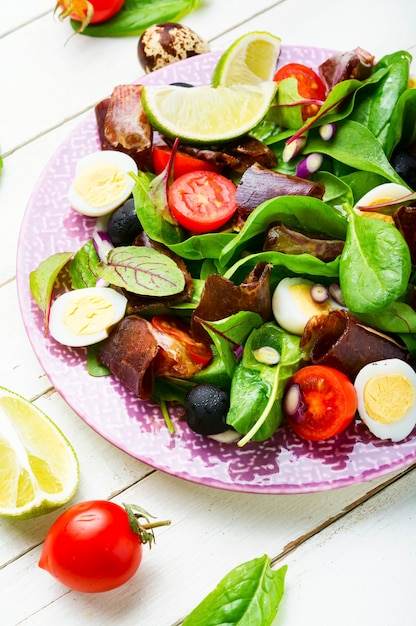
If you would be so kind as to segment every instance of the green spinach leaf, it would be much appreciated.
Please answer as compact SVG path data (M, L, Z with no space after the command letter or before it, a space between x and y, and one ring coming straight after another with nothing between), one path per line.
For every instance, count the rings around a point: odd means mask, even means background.
M265 555L239 565L233 569L220 581L216 587L183 621L183 626L216 626L220 625L235 626L271 626L277 614L284 592L284 583L287 566L282 566L278 570L274 570L270 567L271 559Z
M356 169L381 175L388 180L400 184L405 184L401 178L390 164L384 151L380 143L369 129L363 125L355 121L348 119L338 123L337 131L331 141L325 141L319 136L311 137L304 149L305 154L317 152L327 155L339 161Z
M369 88L361 91L357 96L354 108L349 118L358 122L367 127L379 141L389 157L391 152L391 146L386 150L386 146L390 144L388 137L393 112L400 97L407 90L409 75L409 70L411 58L409 52L400 51L385 56L377 63L375 71L383 67L386 71L383 77Z
M248 217L241 231L225 246L220 255L219 260L222 267L227 266L231 260L243 251L246 244L256 236L265 232L271 223L279 221L292 228L306 232L315 232L339 239L345 239L347 225L347 221L342 217L330 206L318 199L312 197L298 196L282 196L267 201L258 206Z
M301 352L299 348L299 337L287 333L272 322L268 322L251 332L244 347L243 357L236 367L231 385L230 406L227 416L227 423L244 436L237 445L241 447L251 440L262 441L272 436L280 424L283 416L281 402L284 388L288 380L299 366L301 358ZM267 364L258 360L255 355L257 350L265 347L275 349L280 356L278 364ZM241 398L246 399L242 406Z
M406 289L411 271L411 261L409 249L400 232L392 225L378 219L362 217L351 211L348 223L348 228L346 242L340 260L340 284L347 307L352 311L359 313L367 313L380 310L390 305L403 294Z

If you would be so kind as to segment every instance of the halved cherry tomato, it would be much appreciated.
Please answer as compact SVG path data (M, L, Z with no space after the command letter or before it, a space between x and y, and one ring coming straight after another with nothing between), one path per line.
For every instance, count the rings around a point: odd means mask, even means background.
M288 383L283 401L284 412L290 426L301 438L312 441L320 441L328 439L338 434L347 428L354 418L357 408L357 397L353 384L346 375L332 367L317 365L310 365L302 368L295 373ZM298 410L289 414L286 408L286 397L293 385L298 386L299 398Z
M174 337L183 343L188 354L196 364L207 365L213 357L212 352L209 346L192 338L190 334L190 328L186 322L172 315L156 315L151 320L152 325L158 330L166 333Z
M326 91L325 86L318 74L309 67L298 63L290 63L281 67L276 73L273 80L277 82L289 78L296 78L298 85L298 91L300 96L305 99L312 100L324 101L326 96ZM304 120L316 114L319 108L319 104L310 104L302 106L302 116Z
M39 566L47 571L59 581L70 588L84 592L100 592L113 589L123 584L135 574L141 563L144 543L151 543L154 538L152 528L170 523L169 521L151 522L146 512L134 505L127 505L123 508L115 503L103 500L91 500L72 505L57 518L47 533L39 562ZM139 521L140 517L151 523L141 525ZM128 515L136 519L135 525Z
M174 179L190 172L203 170L221 173L222 167L201 159L192 156L179 151L177 151L174 160ZM153 166L156 174L160 174L166 167L170 157L171 151L169 147L161 146L154 146L152 152Z
M125 0L58 0L54 10L61 9L60 19L70 16L73 19L82 23L82 27L92 24L103 22L108 20L121 10L124 4Z
M194 233L205 233L214 231L221 227L232 217L236 210L235 194L236 188L233 182L220 174L208 171L195 171L184 175L175 180L169 189L169 204L171 212L181 226Z

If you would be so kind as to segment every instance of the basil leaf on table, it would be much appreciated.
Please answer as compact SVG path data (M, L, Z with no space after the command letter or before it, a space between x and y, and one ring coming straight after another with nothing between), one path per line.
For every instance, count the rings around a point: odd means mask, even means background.
M216 587L183 621L183 626L216 626L220 624L231 626L272 626L284 593L284 583L287 566L283 566L274 571L270 566L271 559L265 554L263 557L253 559L234 568L220 581Z
M340 258L340 284L347 307L352 311L359 313L367 313L383 309L391 304L405 292L411 273L411 261L409 249L402 235L395 226L374 218L364 218L351 211L348 224L347 236L344 248Z
M178 22L186 15L191 12L199 6L201 0L126 0L122 8L114 17L107 21L102 23L88 25L81 34L93 37L122 37L140 35L150 26L156 23L169 22ZM79 22L71 20L71 25L74 31L79 32Z

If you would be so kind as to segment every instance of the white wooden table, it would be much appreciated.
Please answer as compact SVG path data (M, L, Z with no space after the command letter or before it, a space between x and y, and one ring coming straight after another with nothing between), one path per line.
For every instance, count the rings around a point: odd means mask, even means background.
M334 491L297 495L256 495L223 491L189 483L152 469L112 446L84 423L59 396L40 367L23 328L16 295L15 262L20 224L33 186L52 153L86 113L117 84L136 81L142 73L136 54L137 38L95 39L79 36L67 41L72 30L53 17L54 0L6 2L0 18L0 146L5 165L0 180L1 241L0 250L0 383L37 403L60 426L75 447L81 466L81 483L73 502L100 498L139 503L161 519L170 518L173 525L159 530L155 547L145 554L139 573L125 586L109 593L88 595L69 591L37 566L44 535L61 510L30 521L0 520L0 622L3 626L61 624L168 626L179 622L233 566L265 553L288 568L285 595L276 624L288 626L307 624L323 626L414 626L416 620L413 600L416 576L416 469L411 467L394 475ZM253 30L268 30L280 36L284 44L296 44L346 50L360 45L378 56L404 48L416 55L416 12L414 0L331 0L281 0L203 0L199 9L182 21L210 42L212 50L221 50L243 33Z

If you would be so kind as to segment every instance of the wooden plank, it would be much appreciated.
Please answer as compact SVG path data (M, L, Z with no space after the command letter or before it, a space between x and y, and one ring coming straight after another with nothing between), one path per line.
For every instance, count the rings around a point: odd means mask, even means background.
M235 565L265 553L272 557L284 553L287 547L302 542L305 535L310 534L313 542L314 529L319 529L335 516L339 515L376 486L384 481L379 481L335 491L295 496L265 496L224 492L186 482L157 472L138 482L114 499L118 502L136 502L161 519L171 519L173 525L159 529L155 546L144 554L143 564L136 576L123 587L105 594L83 594L71 592L36 567L40 552L39 545L0 571L0 599L7 624L14 624L30 617L31 626L54 622L64 615L69 625L86 621L91 624L145 624L149 626L168 626L187 613ZM361 510L374 517L374 523L381 523L370 501ZM402 491L408 490L409 498L415 496L416 486L406 478ZM108 459L96 456L96 475L100 473ZM16 603L13 599L25 588L25 603ZM394 506L396 486L388 488ZM288 620L288 624L304 623Z

